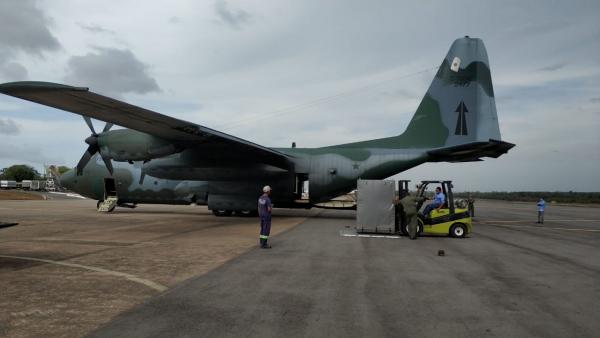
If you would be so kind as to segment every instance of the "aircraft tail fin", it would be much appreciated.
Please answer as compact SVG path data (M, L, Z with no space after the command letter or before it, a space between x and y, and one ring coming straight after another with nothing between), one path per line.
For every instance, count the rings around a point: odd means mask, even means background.
M453 146L466 143L501 139L487 52L482 40L477 38L464 37L454 41L438 70L429 88L412 119L404 134L414 135L418 134L427 139L424 143L430 146Z
M469 161L476 160L480 157L497 157L506 152L515 145L501 141L501 138L487 53L486 49L481 39L465 36L454 41L404 133L398 136L366 141L351 144L347 146L379 147L400 149L409 148L427 149L432 161Z

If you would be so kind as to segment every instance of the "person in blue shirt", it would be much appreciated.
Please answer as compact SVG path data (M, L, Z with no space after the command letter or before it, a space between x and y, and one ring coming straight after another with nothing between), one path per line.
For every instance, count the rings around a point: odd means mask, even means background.
M544 218L545 204L546 204L543 198L540 198L537 204L538 214L538 219L537 223L539 224L543 224L544 222Z
M260 247L264 249L269 249L272 247L267 243L270 234L271 224L271 220L272 204L270 196L272 190L270 186L268 185L263 187L263 195L260 196L258 200L258 212L260 220Z
M441 188L437 186L436 191L436 193L434 199L431 203L426 206L423 212L423 217L427 218L432 210L435 209L439 210L444 204L445 200L445 196L442 192Z

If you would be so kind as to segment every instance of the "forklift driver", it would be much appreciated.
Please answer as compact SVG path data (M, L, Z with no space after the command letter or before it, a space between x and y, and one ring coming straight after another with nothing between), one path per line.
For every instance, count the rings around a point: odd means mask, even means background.
M437 186L436 191L436 193L434 199L431 203L426 206L423 212L423 216L424 218L428 218L429 217L429 213L434 209L438 210L441 209L445 202L445 196L442 192L441 188Z

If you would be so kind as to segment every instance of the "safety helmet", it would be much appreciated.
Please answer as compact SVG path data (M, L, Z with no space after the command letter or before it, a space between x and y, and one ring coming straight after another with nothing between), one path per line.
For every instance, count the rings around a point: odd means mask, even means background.
M270 186L268 185L267 185L263 187L263 192L270 192L272 190Z

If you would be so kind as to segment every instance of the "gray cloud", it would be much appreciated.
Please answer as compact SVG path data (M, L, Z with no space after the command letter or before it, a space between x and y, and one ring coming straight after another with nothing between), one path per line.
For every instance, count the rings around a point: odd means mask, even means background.
M593 102L600 102L600 97L593 97L595 98L591 98L590 101Z
M20 130L20 126L17 124L11 119L0 119L0 134L9 135L15 135L19 134Z
M82 56L72 56L68 62L67 73L65 79L66 83L71 84L87 86L98 92L110 95L118 95L126 93L133 93L142 94L161 91L155 79L148 74L148 66L141 62L131 51L111 48L96 48L95 52L92 52Z
M220 19L231 27L235 29L240 29L241 25L245 24L249 21L251 17L249 13L245 11L240 9L236 10L229 7L228 3L224 0L216 0L214 4L214 9L216 13Z
M61 46L57 39L53 36L48 27L51 22L37 6L34 0L9 0L7 1L0 1L0 32L0 49L4 49L11 53L15 51L20 50L31 54L40 55L45 51L53 51L59 49Z
M14 81L25 80L27 77L27 72L26 68L19 63L10 61L5 63L0 63L0 78L4 81Z
M0 167L7 167L16 164L27 164L36 167L40 167L47 163L64 163L65 161L57 157L51 158L46 155L44 150L41 146L28 144L12 144L8 143L6 147L0 147Z
M81 23L77 24L83 29L92 33L103 33L113 35L115 34L115 32L111 30L107 29L95 24L89 24L89 25Z
M539 67L538 71L555 71L563 68L568 64L563 62L562 62L560 63L554 64L540 68Z
M176 16L173 16L168 19L168 23L172 24L176 24L181 23L181 19L180 18Z
M405 88L394 88L396 89L386 90L383 91L379 94L381 95L388 98L399 99L417 99L424 94L420 93L416 93L413 91L409 90Z

